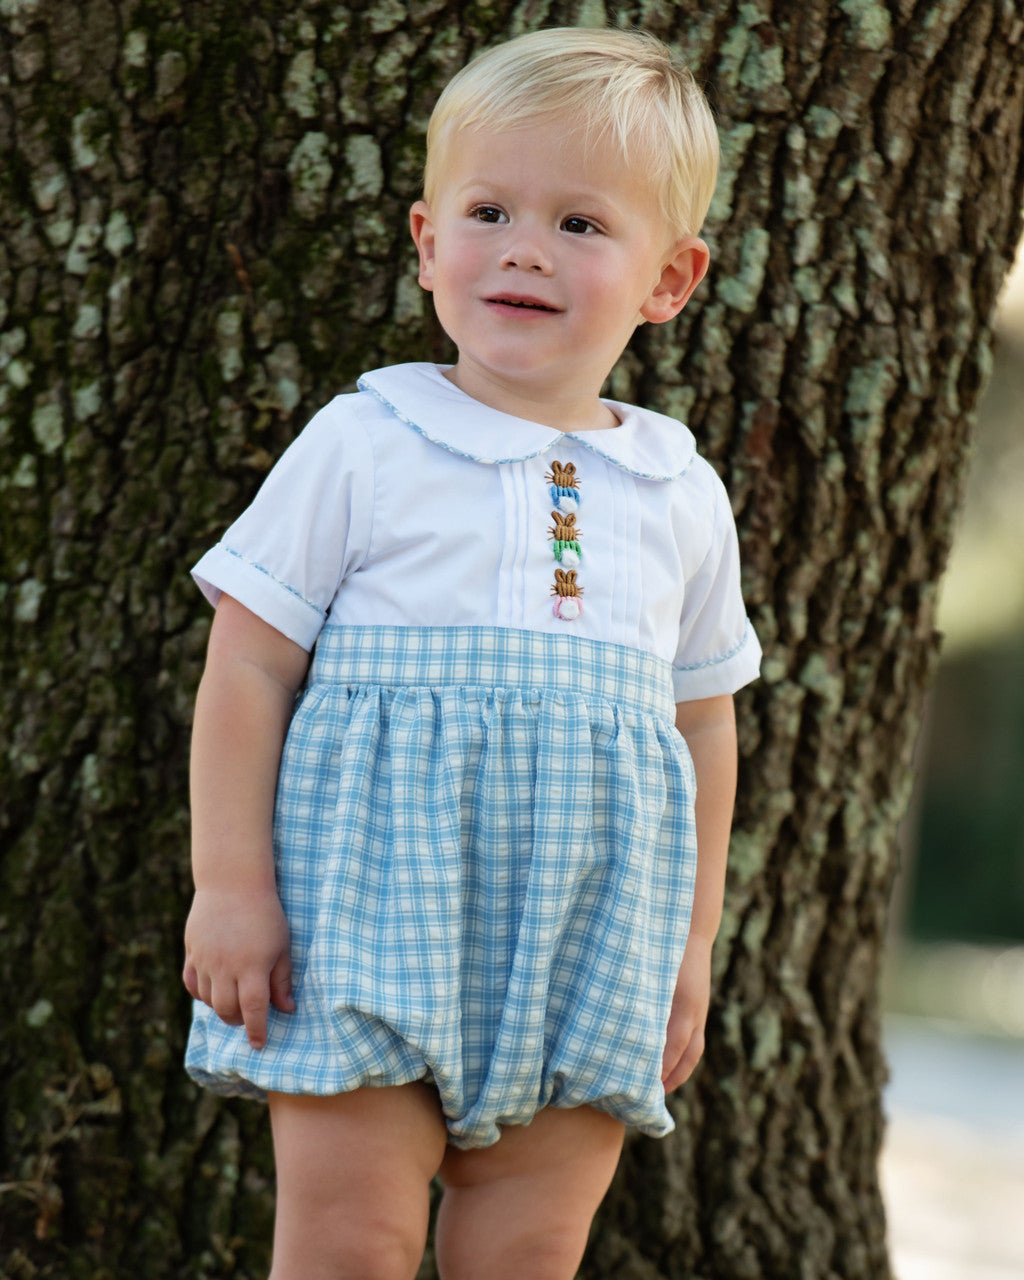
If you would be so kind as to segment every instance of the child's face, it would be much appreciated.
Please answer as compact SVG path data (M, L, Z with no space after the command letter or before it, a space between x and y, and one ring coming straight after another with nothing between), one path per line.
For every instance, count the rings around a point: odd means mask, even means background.
M496 407L523 414L523 403L560 405L560 426L570 405L578 406L581 427L588 404L592 416L601 386L640 320L665 321L680 310L707 268L707 250L697 238L675 239L660 213L656 193L643 174L626 166L611 144L585 145L582 140L547 123L493 135L465 129L452 141L433 204L417 203L411 213L412 232L420 254L420 284L433 293L438 318L460 353L451 377L463 390Z

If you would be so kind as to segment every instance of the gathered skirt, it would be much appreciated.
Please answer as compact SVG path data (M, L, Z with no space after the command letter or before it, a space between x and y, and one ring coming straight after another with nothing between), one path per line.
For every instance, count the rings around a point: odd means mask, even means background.
M268 1091L321 1095L427 1079L438 1089L452 1144L468 1149L496 1142L502 1125L528 1123L541 1107L592 1105L655 1137L672 1130L659 1075L672 994L687 935L696 867L693 768L674 721L670 664L639 650L573 636L496 628L326 627L321 635L286 738L277 792L274 835L278 887L291 932L295 1013L270 1012L267 1046L254 1052L241 1029L224 1025L206 1005L195 1003L186 1066L193 1079L220 1093L261 1098Z

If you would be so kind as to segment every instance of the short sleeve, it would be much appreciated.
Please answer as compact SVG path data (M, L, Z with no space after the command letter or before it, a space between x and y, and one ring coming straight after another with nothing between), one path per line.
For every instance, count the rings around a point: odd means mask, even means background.
M688 701L734 692L758 676L762 649L747 617L740 590L740 568L736 530L726 491L720 479L712 472L714 517L710 547L700 567L686 583L678 649L673 664L674 695L677 702Z
M368 553L373 511L373 455L366 429L350 406L355 395L336 398L315 416L273 467L252 503L191 570L196 583L214 606L225 592L308 651L312 648L343 580L358 567Z

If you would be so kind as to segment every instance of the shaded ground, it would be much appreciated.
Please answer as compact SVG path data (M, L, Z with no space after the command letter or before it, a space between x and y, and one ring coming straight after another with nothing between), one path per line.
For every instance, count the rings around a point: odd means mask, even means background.
M888 1207L894 1269L898 1280L1024 1280L1024 1040L994 1037L967 1031L957 1024L907 1017L889 1017L885 1036L893 1075L886 1096L890 1125L882 1166L882 1181Z

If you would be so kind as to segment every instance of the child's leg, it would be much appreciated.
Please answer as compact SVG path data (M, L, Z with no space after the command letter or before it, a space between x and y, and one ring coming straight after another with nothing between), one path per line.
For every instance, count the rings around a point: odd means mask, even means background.
M422 1082L398 1087L364 1088L330 1098L272 1094L269 1099L277 1176L277 1200L271 1280L413 1280L421 1261L428 1226L429 1184L445 1153L446 1131L436 1091Z
M624 1126L612 1117L588 1107L542 1110L528 1126L508 1126L497 1144L489 1148L464 1151L449 1148L440 1171L445 1190L439 1212L436 1233L437 1258L442 1280L572 1280L583 1254L592 1218L612 1179L621 1151Z

